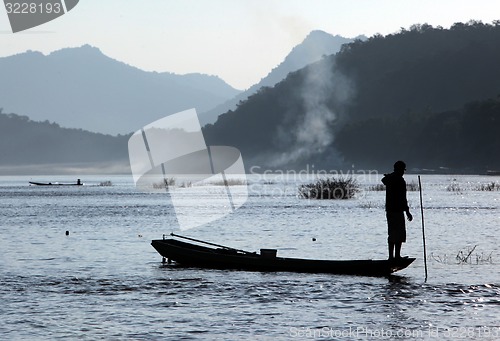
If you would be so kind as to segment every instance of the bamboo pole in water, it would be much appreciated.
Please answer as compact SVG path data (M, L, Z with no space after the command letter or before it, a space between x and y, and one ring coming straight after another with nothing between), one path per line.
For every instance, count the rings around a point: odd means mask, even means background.
M418 178L420 197L421 219L422 223L422 227L423 245L424 260L425 274L425 283L427 280L428 276L427 265L426 246L425 233L424 220L423 201L422 196L422 192L421 179L419 174Z

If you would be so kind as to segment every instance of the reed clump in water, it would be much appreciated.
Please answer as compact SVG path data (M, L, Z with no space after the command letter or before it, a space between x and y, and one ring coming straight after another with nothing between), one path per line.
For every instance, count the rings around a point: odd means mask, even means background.
M302 185L299 188L299 197L307 199L352 199L360 190L360 186L354 178L350 177L332 177L324 179L319 179L313 183Z
M481 191L499 191L500 189L500 183L495 182L492 182L484 184L479 184L476 188L476 190Z
M459 251L456 257L457 262L460 264L473 264L492 263L492 251L489 255L485 255L484 252L478 253L479 252L473 253L476 249L477 245L473 246L475 247L468 247Z
M478 265L487 263L492 264L493 263L492 256L493 252L487 253L481 252L480 254L476 249L478 245L468 246L459 250L455 257L454 257L456 264L467 264ZM446 264L450 264L452 258L445 254L442 256L433 254L432 252L428 259L433 260L438 263Z
M152 185L153 189L163 189L167 188L171 186L175 186L176 182L175 178L171 177L173 178L166 178L161 181L157 183L153 183Z

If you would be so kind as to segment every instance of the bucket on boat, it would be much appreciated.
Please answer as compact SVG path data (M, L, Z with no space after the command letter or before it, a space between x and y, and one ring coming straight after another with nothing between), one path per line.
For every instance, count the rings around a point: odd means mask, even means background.
M277 250L275 249L260 249L260 253L262 257L267 258L276 258L277 252Z

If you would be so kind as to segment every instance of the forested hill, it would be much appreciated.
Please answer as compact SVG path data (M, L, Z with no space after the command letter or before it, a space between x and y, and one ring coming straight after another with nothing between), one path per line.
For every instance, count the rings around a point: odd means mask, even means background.
M498 65L500 53L500 20L494 26L472 21L467 24L457 23L448 30L427 25L416 25L397 34L386 36L375 36L365 42L359 41L346 45L336 59L339 68L355 82L357 95L351 111L365 117L387 115L401 115L412 110L424 110L441 111L459 107L468 102L497 96L500 92L500 69Z
M500 95L498 98L471 102L460 109L437 113L423 112L406 115L382 118L371 118L346 125L337 134L335 146L345 155L360 168L369 168L376 164L378 168L390 168L395 159L405 158L410 168L423 168L442 173L456 172L463 173L484 173L490 170L500 171Z
M127 146L128 136L121 135L113 136L90 132L79 129L73 129L61 128L57 123L31 121L28 117L14 114L3 114L0 108L0 172L13 174L12 169L16 169L15 174L30 172L37 175L44 171L44 166L51 173L70 168L77 172L77 168L85 169L86 172L91 171L90 167L95 167L94 171L99 174L110 172L129 172Z
M395 159L410 159L412 168L457 167L464 169L483 169L500 168L500 162L490 156L499 153L498 140L495 134L484 134L481 127L498 127L500 116L497 104L500 91L500 20L490 24L472 21L465 24L457 23L449 29L427 25L416 25L387 36L376 35L365 41L358 41L345 45L340 52L289 75L286 79L272 88L265 88L240 105L236 110L223 114L214 125L205 127L205 136L210 144L234 145L242 150L247 166L258 165L265 167L296 168L312 163L320 167L342 167L354 165L371 168L388 169L387 163ZM432 148L434 143L439 143L438 148ZM465 129L473 123L474 129Z

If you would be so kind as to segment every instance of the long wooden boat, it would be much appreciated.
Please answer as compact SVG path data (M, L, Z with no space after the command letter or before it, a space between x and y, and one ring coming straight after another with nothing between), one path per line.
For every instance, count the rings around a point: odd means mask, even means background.
M83 184L79 178L76 183L68 183L50 182L39 182L29 181L30 186L31 185L42 186L82 186Z
M178 265L214 269L227 269L268 272L290 272L323 273L369 276L387 276L408 266L416 259L406 257L396 260L320 260L276 257L276 250L262 249L260 253L255 253L224 247L215 248L198 245L169 238L165 239L152 240L152 245L164 259L168 259L169 263L173 261Z

